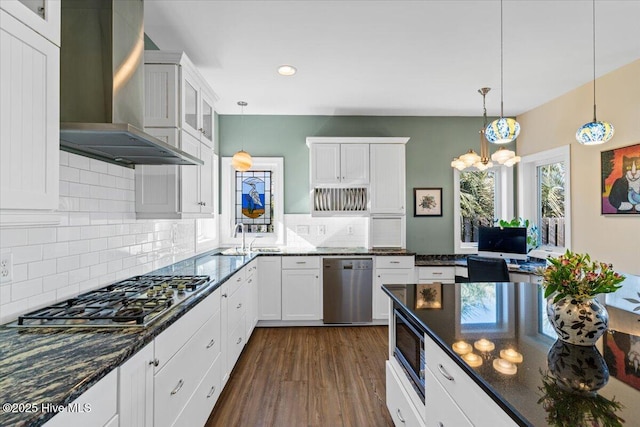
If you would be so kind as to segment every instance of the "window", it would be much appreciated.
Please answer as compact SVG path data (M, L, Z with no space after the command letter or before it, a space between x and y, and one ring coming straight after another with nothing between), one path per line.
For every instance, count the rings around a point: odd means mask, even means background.
M519 169L518 189L519 197L518 210L521 216L535 222L539 230L539 248L530 254L544 259L549 255L556 255L564 252L570 245L571 240L570 213L570 150L569 145L523 157Z
M230 158L222 157L221 216L221 243L227 245L238 245L243 241L240 232L234 239L233 232L235 224L244 223L247 235L245 239L247 246L254 239L260 237L259 246L284 244L284 208L282 200L284 188L283 177L283 158L277 157L254 157L251 170L244 172L238 172L233 169Z
M495 167L485 171L471 170L459 171L454 168L454 216L456 220L454 224L454 233L455 239L454 243L455 253L477 253L477 235L479 226L492 226L496 219L511 219L513 215L513 168Z

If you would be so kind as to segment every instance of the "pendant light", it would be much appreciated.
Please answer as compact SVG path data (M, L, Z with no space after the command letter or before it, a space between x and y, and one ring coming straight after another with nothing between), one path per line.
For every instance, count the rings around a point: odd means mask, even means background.
M503 9L502 0L500 2L500 38L501 42L500 51L500 55L501 103L501 112L500 117L489 124L485 130L485 137L490 143L497 144L503 144L511 142L517 138L520 132L520 125L514 118L504 118L503 101Z
M244 172L250 169L253 163L252 159L250 154L242 149L233 155L231 162L232 167L237 171ZM244 114L244 107L248 105L246 101L238 101L237 103L241 108L242 115L241 116L241 132L244 134L243 120ZM242 141L244 146L244 136Z
M576 138L578 142L584 145L597 145L605 143L613 137L615 131L613 125L607 122L598 121L596 117L596 76L595 72L596 42L596 21L595 0L592 0L592 19L593 29L592 33L593 53L593 121L583 125L576 131Z

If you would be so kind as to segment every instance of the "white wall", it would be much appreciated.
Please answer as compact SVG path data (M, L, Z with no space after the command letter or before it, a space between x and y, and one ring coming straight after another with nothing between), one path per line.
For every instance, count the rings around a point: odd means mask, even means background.
M615 136L607 144L598 146L583 146L575 141L575 132L583 124L593 119L593 87L591 82L517 117L523 129L517 141L519 155L526 155L569 144L571 152L572 218L572 250L579 252L588 252L594 260L613 263L615 270L640 276L640 216L601 215L600 198L600 152L640 143L640 59L597 79L597 119L611 122L615 128Z
M60 194L59 211L61 218L60 225L55 227L7 228L0 229L0 249L10 250L13 256L13 282L0 285L0 323L7 323L23 313L135 275L143 274L191 256L195 254L195 220L136 220L134 209L134 170L60 151Z

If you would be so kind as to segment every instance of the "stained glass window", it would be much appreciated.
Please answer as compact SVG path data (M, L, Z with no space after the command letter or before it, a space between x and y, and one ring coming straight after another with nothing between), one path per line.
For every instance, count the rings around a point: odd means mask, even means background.
M235 213L236 223L244 223L248 232L253 233L266 233L274 231L273 222L273 194L272 171L252 171L243 172L236 172L235 178L236 180L235 190L236 194L235 201Z

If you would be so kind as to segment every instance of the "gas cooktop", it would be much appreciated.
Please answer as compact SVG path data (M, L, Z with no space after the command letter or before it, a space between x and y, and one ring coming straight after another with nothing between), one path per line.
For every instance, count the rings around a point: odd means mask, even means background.
M24 327L143 327L148 325L174 306L183 303L205 288L209 281L209 276L169 276L143 275L133 277L81 295L63 302L48 306L20 316L13 326Z

